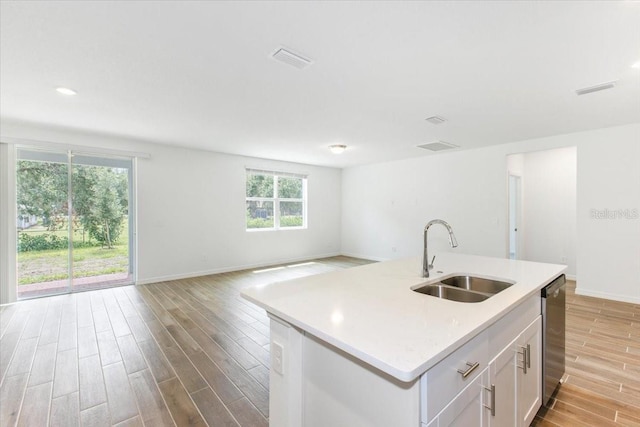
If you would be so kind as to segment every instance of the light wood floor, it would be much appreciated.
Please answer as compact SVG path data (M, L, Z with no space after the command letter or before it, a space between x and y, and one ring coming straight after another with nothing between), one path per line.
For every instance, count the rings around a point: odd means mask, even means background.
M123 287L26 301L0 308L0 426L75 426L197 425L224 426L266 426L268 422L268 385L269 339L268 320L264 311L239 297L242 287L351 267L369 262L345 257L336 257L260 272L244 271L149 285ZM577 426L640 425L640 306L577 296L569 286L567 309L567 374L551 409L539 413L534 426Z
M23 301L13 305L0 307L0 426L142 426L268 426L269 322L265 312L240 297L239 292L243 287L352 267L371 262L345 257L335 257L262 271L244 271L148 285L115 288Z
M549 409L541 410L533 424L537 427L548 426L591 426L595 427L618 426L640 426L640 305L575 295L575 282L568 282L567 289L566 374Z

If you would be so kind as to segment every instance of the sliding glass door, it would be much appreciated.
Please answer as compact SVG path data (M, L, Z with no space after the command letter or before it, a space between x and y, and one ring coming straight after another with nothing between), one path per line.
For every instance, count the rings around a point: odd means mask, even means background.
M16 171L17 192L18 262L18 298L26 298L129 283L133 281L132 258L133 210L130 202L132 198L132 159L99 157L70 152L61 153L19 149Z
M19 149L16 170L17 224L18 248L17 259L18 263L17 268L18 298L68 292L70 284L70 244L68 224L69 214L69 203L70 171L67 153L27 152Z

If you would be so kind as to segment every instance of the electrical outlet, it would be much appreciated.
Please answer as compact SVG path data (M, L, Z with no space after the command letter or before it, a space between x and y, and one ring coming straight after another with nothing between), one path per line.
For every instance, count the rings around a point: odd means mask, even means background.
M283 357L284 350L283 346L279 343L274 340L271 344L271 366L274 371L282 375L284 374Z

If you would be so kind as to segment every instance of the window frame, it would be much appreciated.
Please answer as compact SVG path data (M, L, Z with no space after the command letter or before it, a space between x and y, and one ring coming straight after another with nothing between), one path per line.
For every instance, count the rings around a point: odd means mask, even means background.
M273 227L255 228L248 228L245 219L245 230L248 232L268 231L291 230L299 230L308 228L308 220L307 216L308 198L307 188L308 180L308 175L304 174L284 172L280 171L249 168L245 168L245 217L247 203L252 201L261 202L273 202ZM261 175L273 177L273 197L251 197L246 195L246 185L249 175ZM302 220L303 224L300 226L280 226L281 215L280 202L293 202L302 204ZM279 197L279 178L290 178L301 179L302 183L302 198L287 198Z

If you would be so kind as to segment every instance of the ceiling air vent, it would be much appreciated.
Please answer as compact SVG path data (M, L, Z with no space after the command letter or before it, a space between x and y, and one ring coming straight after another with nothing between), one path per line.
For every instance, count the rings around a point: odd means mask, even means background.
M313 61L289 50L282 48L280 48L271 56L275 59L279 61L292 66L299 69L303 69L307 67L313 63Z
M447 120L446 119L442 117L438 116L433 116L426 119L425 120L430 123L436 125L443 123Z
M618 81L611 81L592 86L583 88L576 90L577 95L583 95L599 91L613 88L617 82Z
M429 143L426 144L418 145L418 148L420 148L432 151L440 151L452 149L457 148L459 148L459 146L445 142L441 141L437 141Z

